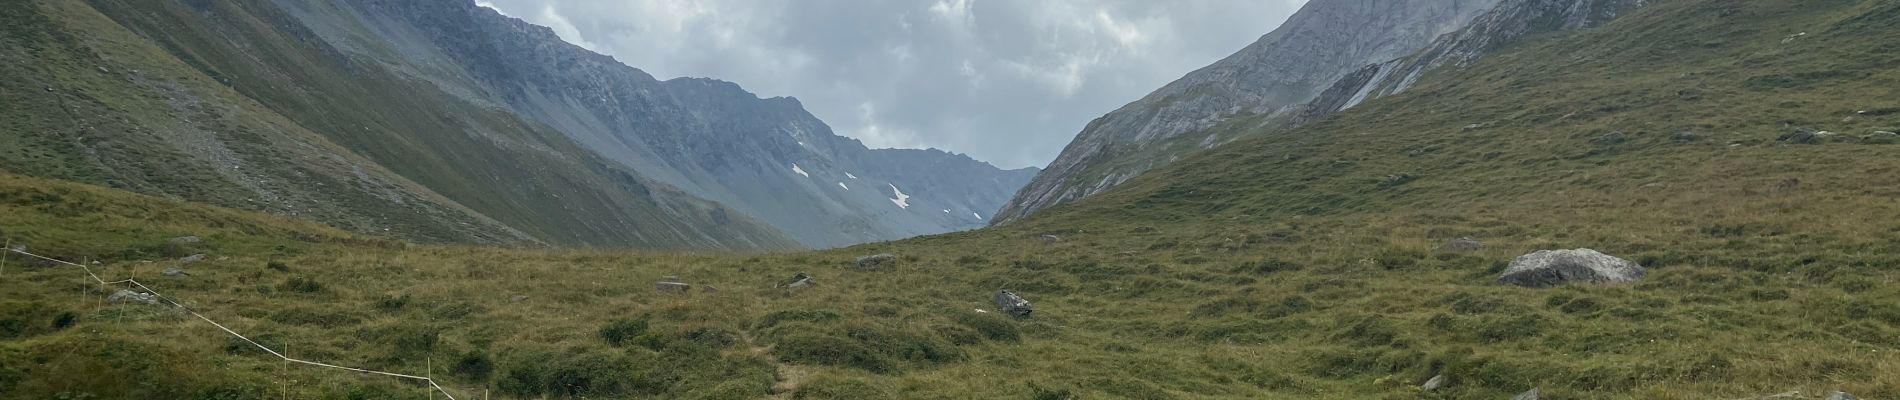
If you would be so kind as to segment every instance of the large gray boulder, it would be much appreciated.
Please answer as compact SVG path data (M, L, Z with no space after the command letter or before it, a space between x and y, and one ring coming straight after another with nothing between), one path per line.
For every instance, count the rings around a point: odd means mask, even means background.
M1497 282L1504 284L1535 288L1542 288L1574 283L1623 283L1640 281L1645 275L1645 269L1636 263L1588 249L1570 250L1544 250L1521 256L1514 260L1501 275Z
M887 253L879 254L860 257L856 259L855 264L860 268L873 269L886 267L895 265L897 260L897 256Z
M1539 400L1540 392L1538 388L1533 388L1529 390L1512 397L1511 400Z
M1833 391L1826 396L1823 400L1858 400L1858 398L1844 392L1836 390L1838 391Z
M1441 374L1432 377L1419 386L1421 391L1433 391L1443 387L1447 378Z
M993 299L999 311L1007 315L1020 319L1029 317L1033 311L1033 307L1031 303L1016 294L1006 290L999 289L995 294Z

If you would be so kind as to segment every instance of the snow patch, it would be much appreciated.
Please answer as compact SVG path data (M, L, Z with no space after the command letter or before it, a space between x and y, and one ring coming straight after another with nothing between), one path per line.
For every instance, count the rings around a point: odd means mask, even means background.
M973 212L972 214L975 218L979 220L983 220L984 219L980 214Z
M849 178L853 180L858 180L859 178L852 174L846 171L845 175Z
M809 178L811 176L796 164L792 164L791 168L793 172L799 175Z
M893 184L887 184L892 188L895 197L890 200L901 208L907 209L909 205L907 200L912 197L902 192Z
M838 186L839 186L845 190L849 191L850 190L848 186L847 186L842 182L837 182Z
M951 211L946 209L942 211L945 213L949 213Z

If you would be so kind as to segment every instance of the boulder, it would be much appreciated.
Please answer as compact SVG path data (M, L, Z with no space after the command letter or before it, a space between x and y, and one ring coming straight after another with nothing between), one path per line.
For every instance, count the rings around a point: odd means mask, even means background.
M816 282L805 272L799 272L791 279L781 286L788 288L799 288L817 286Z
M1056 235L1050 234L1045 234L1040 237L1041 242L1046 246L1052 246L1060 242L1060 237Z
M999 311L1003 313L1019 319L1029 317L1033 311L1033 307L1031 303L1016 294L1006 290L999 289L995 294L993 299Z
M158 302L156 295L121 289L107 297L107 302L115 304L124 303L132 303L148 305L156 305Z
M165 276L171 276L175 277L180 276L187 276L191 275L190 273L181 268L175 267L169 267L164 269L161 273Z
M1539 389L1537 388L1533 388L1527 391L1516 395L1511 398L1511 400L1538 400L1540 396Z
M881 268L895 265L897 260L895 255L887 253L870 255L857 258L855 263L858 267L869 269Z
M1432 377L1419 386L1422 391L1432 391L1443 387L1446 379L1444 375L1440 374Z
M1858 398L1844 392L1836 390L1829 393L1823 400L1858 400Z
M190 264L199 262L204 261L208 256L204 254L195 254L182 258L180 261L185 264Z
M1777 137L1777 141L1785 142L1791 144L1820 144L1826 136L1831 136L1832 133L1823 131L1818 132L1802 127L1793 127L1787 132Z
M1486 247L1483 243L1470 237L1461 237L1448 241L1440 247L1440 251L1445 252L1473 252L1482 250Z
M197 236L183 236L172 238L167 240L168 244L181 246L190 245L194 245L202 243L203 239Z
M526 295L515 295L510 298L510 302L521 302L530 298Z
M1643 267L1633 262L1604 254L1590 249L1571 250L1544 250L1518 257L1507 267L1498 280L1502 284L1536 288L1544 288L1573 283L1623 283L1640 281L1646 273Z

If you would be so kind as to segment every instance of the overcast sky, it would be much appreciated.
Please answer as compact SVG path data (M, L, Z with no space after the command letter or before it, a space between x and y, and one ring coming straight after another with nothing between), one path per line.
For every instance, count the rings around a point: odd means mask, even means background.
M1240 49L1277 26L1306 0L672 0L479 0L482 5L555 30L567 41L613 57L662 79L685 76L714 78L734 82L763 97L792 96L841 135L859 138L872 147L937 148L965 154L1007 168L1042 166L1051 161L1086 123L1185 74Z

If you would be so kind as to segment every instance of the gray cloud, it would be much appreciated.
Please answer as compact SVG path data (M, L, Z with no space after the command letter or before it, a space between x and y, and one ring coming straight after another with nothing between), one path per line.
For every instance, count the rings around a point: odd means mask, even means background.
M1045 165L1089 121L1199 67L1230 54L1277 26L1306 0L1003 0L795 0L483 0L477 2L533 23L551 27L565 39L661 77L694 76L731 80L762 96L794 96L842 135L859 138L872 147L936 148L965 153L1005 168Z

